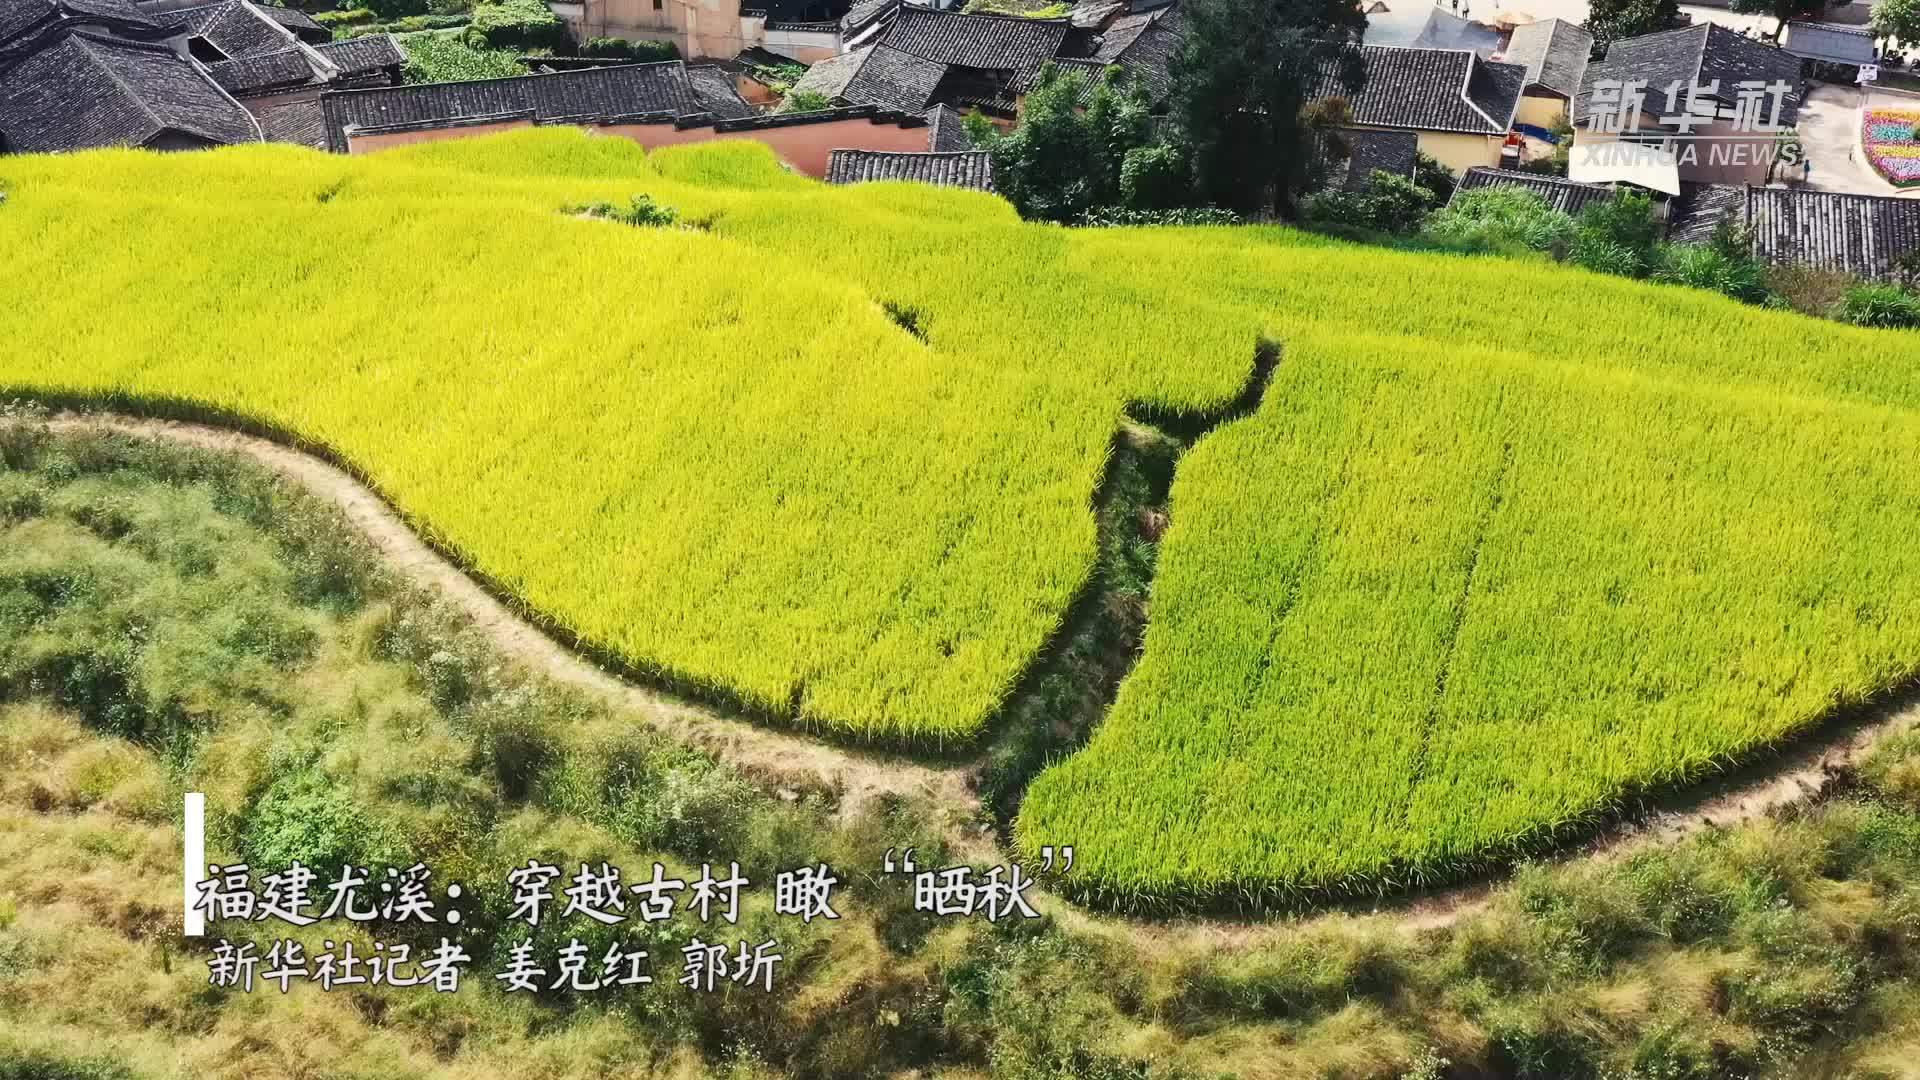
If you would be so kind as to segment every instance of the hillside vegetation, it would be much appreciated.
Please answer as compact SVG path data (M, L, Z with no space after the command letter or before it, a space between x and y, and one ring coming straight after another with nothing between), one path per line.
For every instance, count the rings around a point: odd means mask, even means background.
M1641 791L1694 778L1911 678L1920 666L1920 551L1904 541L1919 510L1920 336L1830 326L1697 293L1511 261L1387 253L1275 228L1073 231L1025 224L991 196L893 185L832 190L781 172L757 146L709 146L658 153L568 131L543 131L346 159L271 146L176 158L117 153L1 161L0 282L0 388L30 396L248 422L324 448L360 471L438 543L580 641L631 668L775 718L890 742L961 743L980 737L1087 581L1097 548L1089 505L1123 412L1174 423L1239 396L1262 340L1283 353L1259 411L1208 434L1178 466L1142 659L1091 743L1035 782L1015 827L1020 845L1075 843L1080 887L1125 902L1388 888L1538 845ZM645 192L693 227L638 229L565 211Z

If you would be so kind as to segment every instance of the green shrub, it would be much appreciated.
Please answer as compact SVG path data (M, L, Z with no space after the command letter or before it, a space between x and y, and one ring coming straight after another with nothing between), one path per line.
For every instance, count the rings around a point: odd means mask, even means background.
M1561 251L1571 244L1574 231L1573 218L1552 208L1537 193L1517 188L1480 188L1455 197L1447 206L1429 217L1424 231L1431 240L1464 250L1504 253Z
M1157 210L1141 210L1112 207L1099 207L1085 211L1076 224L1093 227L1147 226L1155 225L1178 226L1226 225L1241 224L1241 219L1230 210L1210 207L1184 208Z
M580 47L579 54L584 57L628 59L638 62L665 62L680 59L679 49L672 41L640 40L631 40L615 37L597 37L588 40Z
M1609 198L1588 204L1574 220L1575 229L1570 259L1577 264L1595 271L1631 277L1643 277L1653 268L1664 225L1656 216L1651 198L1647 193L1619 189Z
M1884 328L1920 328L1920 296L1892 284L1860 284L1847 289L1843 295L1836 316L1843 321L1861 326Z
M799 113L820 111L832 108L832 99L820 92L808 90L789 90L783 98L777 110L781 113Z
M331 28L357 25L371 22L379 16L371 9L364 7L314 13L313 19L322 26Z
M570 43L565 25L541 0L490 0L475 7L468 32L469 43L477 48L525 52L537 49L563 49Z
M1190 197L1192 189L1191 158L1186 148L1178 144L1163 143L1129 149L1123 157L1120 173L1120 187L1123 206L1135 210L1161 210L1178 207Z
M509 50L475 49L458 33L427 32L406 35L398 38L408 58L403 77L410 84L473 80L506 77L527 74L527 67Z
M1359 191L1327 191L1310 196L1303 204L1303 216L1311 223L1341 225L1392 233L1410 232L1418 228L1425 215L1436 206L1437 198L1433 191L1403 177L1381 170L1374 170L1365 188Z
M22 1052L0 1049L0 1080L133 1080L135 1074L125 1066L105 1057L70 1058L37 1051Z
M1711 290L1747 303L1760 303L1767 297L1760 266L1755 260L1731 258L1709 247L1694 245L1675 245L1662 248L1653 280Z

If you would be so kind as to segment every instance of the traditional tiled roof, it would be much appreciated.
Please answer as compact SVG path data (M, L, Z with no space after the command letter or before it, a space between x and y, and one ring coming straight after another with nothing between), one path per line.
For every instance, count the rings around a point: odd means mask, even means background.
M180 9L155 16L156 20L171 28L205 40L229 59L243 59L284 50L292 44L292 32L251 4L238 0L223 0L221 2Z
M17 152L56 152L111 146L144 146L169 133L212 144L258 141L258 133L248 113L167 46L126 40L86 31L73 31L0 74L0 124L9 150Z
M1730 102L1736 99L1736 84L1747 81L1769 84L1782 80L1795 90L1781 104L1776 122L1787 126L1795 122L1800 101L1800 58L1773 45L1748 38L1714 23L1701 24L1613 42L1603 59L1588 65L1573 118L1576 123L1590 111L1595 86L1603 81L1617 83L1638 82L1647 87L1645 125L1666 110L1666 87L1679 82L1684 96L1686 88L1718 82L1717 101ZM1674 108L1684 108L1684 97Z
M1486 188L1518 188L1531 191L1542 197L1551 208L1569 214L1575 214L1591 203L1609 199L1614 189L1605 185L1576 182L1564 178L1524 172L1476 166L1468 169L1456 186L1453 197L1457 200L1463 192Z
M1594 42L1594 36L1583 28L1565 20L1554 18L1514 27L1505 55L1504 62L1523 65L1527 70L1526 81L1571 100L1578 95Z
M1856 65L1872 64L1876 62L1873 33L1867 28L1804 20L1788 22L1784 44L1787 51L1803 58L1839 64Z
M26 38L59 27L93 24L121 28L150 30L158 28L153 20L126 0L0 0L0 51L4 51L10 44L23 43Z
M1752 234L1755 255L1769 262L1799 264L1871 278L1889 277L1899 257L1920 251L1920 200L1781 188L1748 189L1746 223Z
M1741 186L1711 184L1689 181L1680 181L1680 195L1670 201L1666 230L1667 240L1675 243L1700 244L1709 241L1721 223L1727 220L1744 223L1746 211L1746 189Z
M1129 12L1118 16L1101 31L1098 45L1093 58L1108 63L1116 62L1122 52L1132 45L1145 30L1168 12L1170 8L1163 7L1137 12Z
M1171 91L1171 63L1180 46L1183 23L1179 9L1161 8L1152 13L1157 16L1113 56L1112 60L1147 87L1149 99L1156 104L1164 100Z
M739 96L732 74L719 66L711 64L688 65L686 69L689 90L697 110L721 119L738 119L757 115L756 110Z
M1347 96L1354 121L1362 124L1411 130L1480 134L1504 134L1509 130L1527 71L1521 66L1480 60L1469 51L1368 46L1358 46L1366 75L1361 91ZM1334 78L1334 64L1328 65L1321 95L1338 97L1343 91Z
M337 67L340 79L354 79L388 71L406 64L407 56L395 38L387 34L364 36L317 46L314 50Z
M884 152L847 149L836 149L831 152L826 178L828 183L845 184L884 180L898 180L990 191L992 187L991 155L983 150L951 153Z
M257 116L265 141L296 144L322 150L327 148L323 109L317 99L307 99L264 108Z
M1339 167L1338 186L1345 191L1360 191L1367 187L1375 171L1383 171L1409 179L1414 175L1418 146L1418 134L1411 131L1346 128L1338 134L1347 147L1348 157Z
M803 76L794 82L791 91L816 93L829 99L841 99L847 85L857 73L871 51L870 46L821 60L811 65Z
M854 104L876 104L886 108L909 112L922 112L932 100L947 70L947 66L880 44L868 48L857 70L845 85L838 97Z
M325 44L331 40L332 32L320 24L305 12L294 8L275 6L265 3L257 3L258 10L270 19L285 27L310 44Z
M845 39L856 37L895 12L900 5L900 0L856 0L839 22L838 29Z
M208 65L208 71L223 89L237 96L289 89L320 82L305 50L290 47L278 51L262 53L247 57L216 62Z
M1501 35L1497 30L1449 12L1426 0L1391 0L1391 5L1376 5L1381 9L1367 14L1367 25L1362 38L1363 44L1417 48L1470 50L1487 59L1501 47Z
M959 14L906 4L882 39L884 45L938 64L1027 73L1059 52L1070 22L1065 19L1039 19L1015 16Z
M683 62L673 61L584 69L496 79L332 92L322 96L330 149L346 152L348 128L381 129L440 126L524 115L541 122L651 115L689 116L701 111L695 102Z
M973 140L965 130L962 115L950 107L943 104L932 107L927 111L926 116L929 128L929 150L933 152L960 152L974 149Z

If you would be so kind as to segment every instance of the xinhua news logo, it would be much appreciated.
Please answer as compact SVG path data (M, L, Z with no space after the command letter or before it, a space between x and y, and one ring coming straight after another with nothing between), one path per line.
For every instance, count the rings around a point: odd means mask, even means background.
M1794 89L1788 81L1738 81L1724 91L1720 79L1689 84L1678 80L1656 89L1644 81L1597 80L1582 119L1586 132L1617 138L1582 140L1583 161L1592 165L1635 165L1653 161L1681 165L1737 166L1799 163L1800 149L1789 127L1781 122L1783 109Z

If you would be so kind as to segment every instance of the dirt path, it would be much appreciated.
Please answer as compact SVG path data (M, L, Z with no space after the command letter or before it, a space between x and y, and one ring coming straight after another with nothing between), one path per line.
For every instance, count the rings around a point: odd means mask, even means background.
M412 582L434 589L464 612L500 652L562 683L588 691L619 710L636 714L670 736L705 749L769 786L823 787L839 791L842 813L850 816L873 797L889 794L928 795L971 816L977 804L962 767L931 767L901 757L845 750L802 735L776 731L629 683L584 660L514 612L423 541L377 494L348 474L322 460L270 440L203 425L116 415L62 415L49 422L54 431L99 428L247 455L342 510L392 566Z
M850 750L728 716L625 681L579 657L514 612L427 544L374 492L345 472L315 457L267 439L203 425L111 414L58 415L49 424L56 432L98 428L246 455L340 508L394 568L415 584L431 587L460 608L502 653L560 682L593 693L617 709L637 715L667 735L707 750L768 786L826 787L840 792L842 815L850 816L875 797L891 794L929 797L948 814L945 824L960 857L979 862L1004 861L990 832L979 824L979 802L968 781L971 765L930 766L901 756ZM1920 726L1920 690L1828 727L1777 756L1657 804L1640 816L1609 827L1560 856L1615 858L1707 828L1723 828L1829 792L1843 772L1891 733ZM1485 881L1388 900L1373 908L1238 920L1213 918L1152 921L1089 912L1048 894L1038 904L1065 925L1104 935L1123 935L1141 948L1251 948L1295 931L1303 922L1373 915L1394 919L1406 931L1444 927L1486 906L1493 886Z

